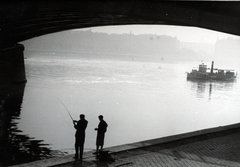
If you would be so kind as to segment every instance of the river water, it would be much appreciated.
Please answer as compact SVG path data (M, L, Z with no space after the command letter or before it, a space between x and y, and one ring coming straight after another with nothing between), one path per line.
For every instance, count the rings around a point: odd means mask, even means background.
M94 54L53 52L38 51L26 51L25 56L25 61L27 81L25 88L22 105L20 119L16 120L19 133L26 135L36 140L41 140L52 150L62 151L68 154L74 153L74 137L75 131L70 117L68 111L75 120L79 120L79 114L84 114L89 123L86 132L85 151L95 149L96 131L93 130L98 124L98 115L102 114L109 126L106 134L105 147L129 143L172 135L225 125L239 123L240 117L240 87L239 82L189 81L186 80L186 72L197 66L201 62L164 62L164 60L158 62L130 60L105 59Z

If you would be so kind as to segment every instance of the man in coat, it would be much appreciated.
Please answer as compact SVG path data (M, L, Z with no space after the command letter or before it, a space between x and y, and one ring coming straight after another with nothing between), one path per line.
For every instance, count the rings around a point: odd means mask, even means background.
M84 145L85 139L85 130L87 126L88 122L89 121L85 120L85 115L83 114L80 115L80 120L78 121L73 121L74 125L75 130L76 128L75 141L75 157L73 158L78 159L78 153L80 147L80 160L82 160L83 154Z
M98 128L95 128L95 129L97 132L96 148L96 153L100 152L99 151L99 146L101 150L102 148L103 150L104 141L105 133L107 130L108 124L103 120L103 116L102 115L98 115L100 116L98 117L100 122L99 121Z

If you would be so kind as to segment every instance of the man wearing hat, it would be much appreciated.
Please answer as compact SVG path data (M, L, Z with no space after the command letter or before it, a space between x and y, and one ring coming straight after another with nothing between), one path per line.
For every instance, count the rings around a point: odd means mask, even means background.
M95 128L95 129L97 132L96 148L96 153L100 152L99 151L99 146L101 150L102 148L103 150L104 141L105 133L107 130L108 124L103 120L103 116L101 115L98 116L100 123L99 121L98 128Z

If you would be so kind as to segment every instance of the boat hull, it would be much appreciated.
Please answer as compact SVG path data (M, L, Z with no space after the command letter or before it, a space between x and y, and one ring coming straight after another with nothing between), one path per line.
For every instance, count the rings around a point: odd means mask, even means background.
M234 81L236 78L236 76L219 75L209 74L200 74L188 73L187 76L187 80L212 80L227 81Z

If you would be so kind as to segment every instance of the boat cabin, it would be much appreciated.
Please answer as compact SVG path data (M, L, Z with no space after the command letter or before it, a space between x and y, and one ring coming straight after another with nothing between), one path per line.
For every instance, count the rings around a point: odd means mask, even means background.
M204 65L203 63L199 65L199 71L202 72L207 72L207 65Z

